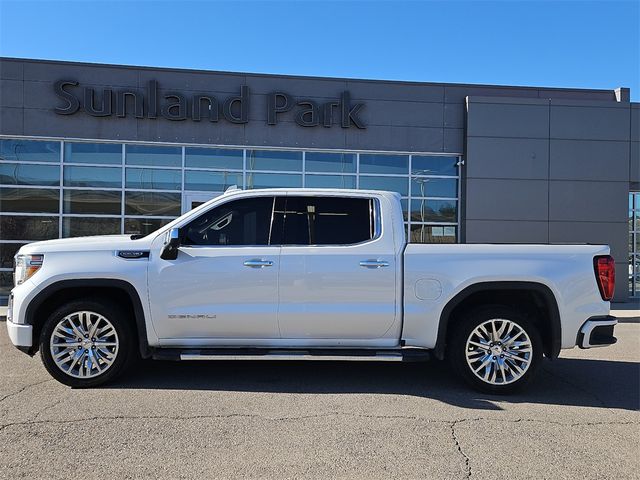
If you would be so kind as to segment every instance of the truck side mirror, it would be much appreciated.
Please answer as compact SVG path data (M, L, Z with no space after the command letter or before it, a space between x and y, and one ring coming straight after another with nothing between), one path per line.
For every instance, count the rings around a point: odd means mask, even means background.
M164 260L174 260L177 258L178 252L181 242L180 228L171 228L167 233L162 251L160 257Z

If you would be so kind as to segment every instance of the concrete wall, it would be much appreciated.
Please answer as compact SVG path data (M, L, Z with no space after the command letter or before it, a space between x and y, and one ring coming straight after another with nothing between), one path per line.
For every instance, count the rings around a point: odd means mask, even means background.
M637 141L631 142L631 138L638 135L637 125L631 125L638 113L638 105L625 102L605 102L568 99L534 99L470 96L467 100L467 113L465 223L465 238L466 242L553 243L579 242L609 244L617 263L616 300L625 300L628 295L627 273L628 263L628 227L627 223L628 195L632 174L637 178L638 162Z

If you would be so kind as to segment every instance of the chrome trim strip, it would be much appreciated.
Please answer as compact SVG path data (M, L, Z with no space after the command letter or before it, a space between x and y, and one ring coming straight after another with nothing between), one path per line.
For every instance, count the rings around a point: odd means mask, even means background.
M253 354L242 355L236 354L227 355L221 354L214 354L184 353L180 355L180 360L266 360L278 361L293 360L347 361L374 361L397 362L403 361L403 357L401 353L393 354L369 355L365 356L353 355L315 355L303 353L294 353L288 354L284 353L259 355Z

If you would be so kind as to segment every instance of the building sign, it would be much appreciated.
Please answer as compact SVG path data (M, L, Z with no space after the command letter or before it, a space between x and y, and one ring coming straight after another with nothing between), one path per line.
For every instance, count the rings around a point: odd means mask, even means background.
M93 117L106 117L114 115L122 118L132 115L136 118L154 119L160 117L173 121L181 121L185 120L217 122L221 119L238 124L249 123L250 98L248 86L241 86L239 94L220 99L208 94L195 94L189 97L178 92L159 93L158 81L153 80L149 82L146 90L134 89L122 89L114 91L110 88L97 89L92 87L81 87L76 80L61 80L54 83L55 94L64 102L53 110L61 115L71 115L81 110ZM313 127L321 125L328 128L334 125L339 125L343 128L354 126L360 129L367 128L360 116L364 103L351 103L349 91L343 91L338 100L321 103L308 99L297 99L284 92L272 92L266 96L267 125L276 125L281 114L291 111L295 114L295 122L302 127Z

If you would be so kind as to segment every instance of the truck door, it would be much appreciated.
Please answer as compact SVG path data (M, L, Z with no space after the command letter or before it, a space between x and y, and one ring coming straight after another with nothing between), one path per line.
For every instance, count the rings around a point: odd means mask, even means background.
M284 229L280 263L280 290L279 325L282 337L289 339L306 339L308 344L326 345L335 344L335 340L344 340L340 345L365 345L369 343L380 344L380 339L397 341L397 332L391 328L396 320L396 269L392 234L382 237L379 199L360 196L299 196L288 194L284 211L275 213L283 217Z
M148 285L153 324L157 334L167 344L206 344L229 343L229 339L238 339L238 343L245 344L242 339L271 339L279 337L277 320L278 283L280 240L273 237L282 230L277 228L272 236L273 211L275 200L273 196L253 196L229 201L212 208L181 228L182 243L176 260L162 260L155 254L150 262ZM154 245L154 253L162 247ZM160 236L156 242L162 244L163 240Z

